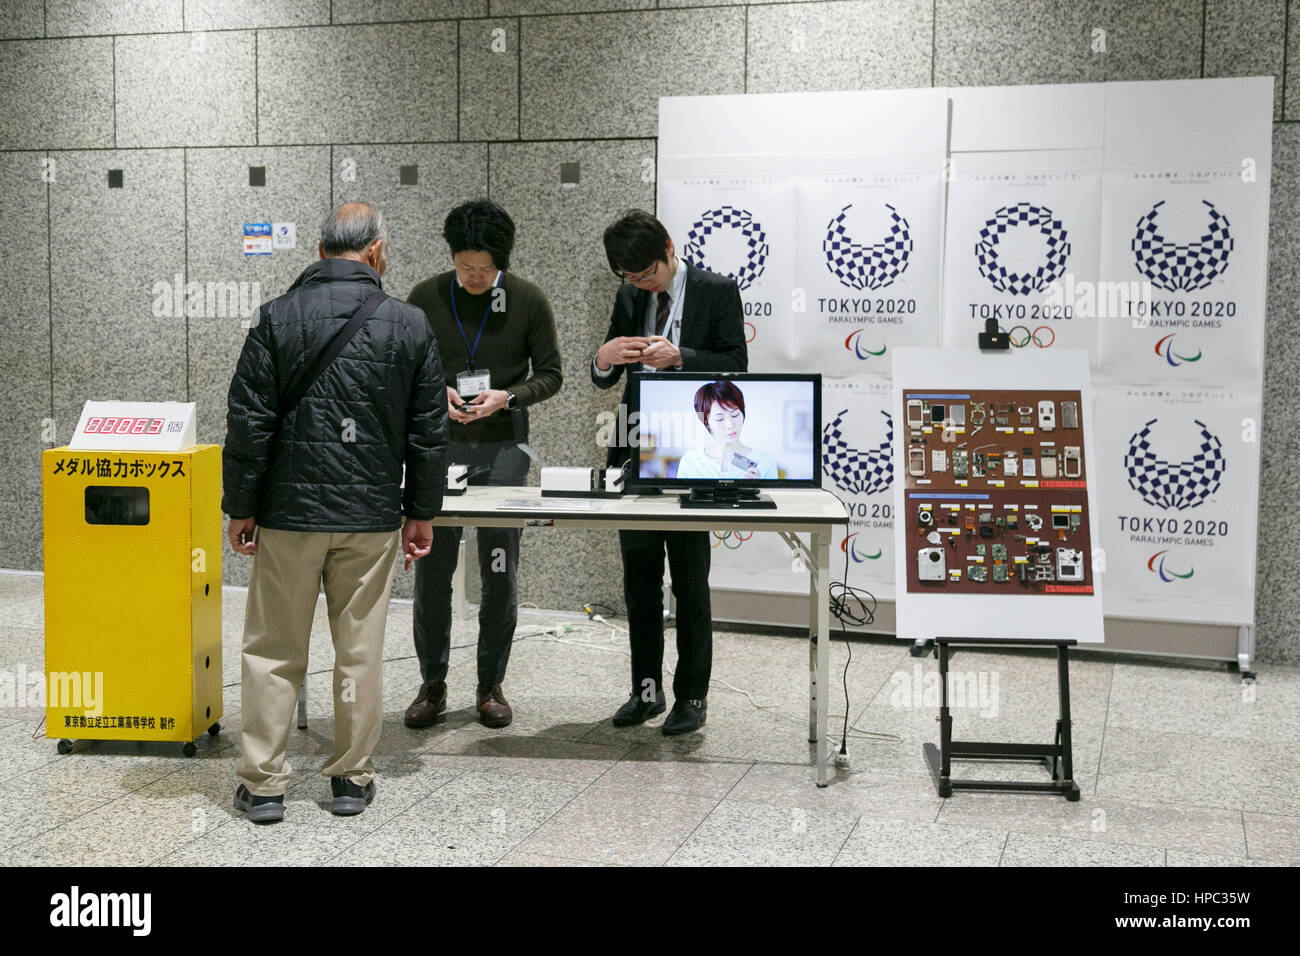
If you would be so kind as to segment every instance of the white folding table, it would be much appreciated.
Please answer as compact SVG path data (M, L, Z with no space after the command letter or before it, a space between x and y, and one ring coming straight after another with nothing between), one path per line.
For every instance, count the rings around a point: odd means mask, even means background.
M829 491L814 489L788 489L767 491L777 507L768 509L734 508L687 509L680 506L677 495L626 495L618 498L544 497L538 488L502 486L471 486L463 495L447 496L435 525L471 527L543 527L622 530L703 531L775 531L799 554L810 573L809 598L810 678L809 743L816 743L816 781L819 788L827 786L827 693L822 691L829 666L829 606L831 530L835 525L848 525L848 513L843 503ZM802 533L811 536L807 546L796 536Z

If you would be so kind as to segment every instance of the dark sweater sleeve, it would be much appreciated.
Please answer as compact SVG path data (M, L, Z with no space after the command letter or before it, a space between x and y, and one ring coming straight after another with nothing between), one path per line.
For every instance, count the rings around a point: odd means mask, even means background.
M545 400L558 393L562 383L562 365L553 313L546 297L538 291L529 313L529 320L526 335L526 347L531 367L531 375L523 382L513 387L519 406L526 407Z

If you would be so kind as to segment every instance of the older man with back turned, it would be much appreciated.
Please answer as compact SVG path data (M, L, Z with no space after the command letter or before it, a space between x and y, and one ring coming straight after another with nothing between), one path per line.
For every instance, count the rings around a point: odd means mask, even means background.
M227 533L235 552L253 556L242 651L241 744L235 805L257 823L282 820L290 769L284 756L298 689L306 670L313 613L323 583L335 653L333 754L321 774L330 778L334 814L360 814L375 796L373 754L382 722L382 651L390 588L400 547L407 567L430 550L433 520L441 509L448 427L446 391L437 345L422 311L382 293L380 279L387 265L387 234L382 215L365 203L337 207L321 228L320 259L305 270L285 294L265 304L246 339L229 392L228 430L223 454L224 510L230 517Z

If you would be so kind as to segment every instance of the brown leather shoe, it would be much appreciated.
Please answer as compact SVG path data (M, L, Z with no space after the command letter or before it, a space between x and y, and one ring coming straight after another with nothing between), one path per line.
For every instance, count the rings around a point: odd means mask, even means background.
M512 722L513 716L512 709L504 697L501 684L490 687L479 686L477 690L477 707L480 723L489 728L501 728L507 726Z
M405 711L404 723L407 727L420 728L431 726L439 720L439 715L446 711L447 703L446 683L442 681L422 684L415 700Z

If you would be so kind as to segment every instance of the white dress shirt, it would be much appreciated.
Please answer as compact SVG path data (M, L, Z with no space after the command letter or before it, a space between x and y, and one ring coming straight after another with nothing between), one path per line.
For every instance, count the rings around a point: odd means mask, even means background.
M663 336L679 348L687 270L685 263L678 259L678 265L667 290L670 297L670 309ZM658 297L659 293L649 293L643 335L649 337L656 334ZM609 378L615 376L617 366L612 365L608 370L602 370L596 366L594 357L592 366L596 375L603 378ZM647 372L656 372L661 370L635 363L632 367Z

